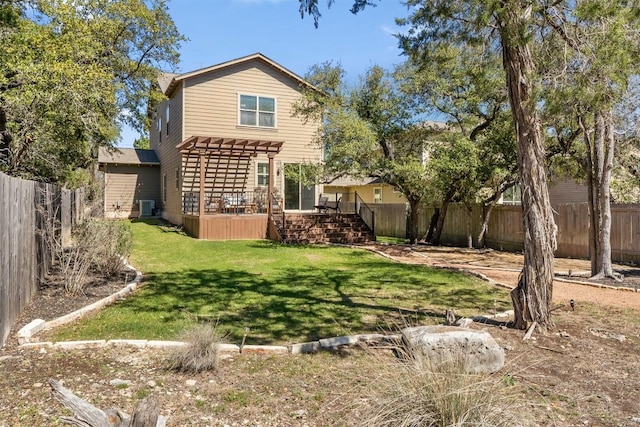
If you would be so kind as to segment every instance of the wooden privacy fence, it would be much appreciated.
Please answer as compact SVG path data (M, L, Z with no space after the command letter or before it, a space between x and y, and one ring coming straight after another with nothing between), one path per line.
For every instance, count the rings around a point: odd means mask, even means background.
M557 240L558 244L557 257L589 259L589 217L588 206L585 202L577 204L563 204L554 206L554 216L558 230ZM612 216L611 241L613 261L640 264L640 205L615 204L611 206ZM514 252L523 250L524 235L521 206L500 205L495 207L491 216L485 240L485 247ZM442 244L467 247L467 235L470 230L475 247L481 224L482 210L481 205L474 205L471 210L460 204L451 204L448 210L441 239ZM406 237L406 205L373 205L376 215L376 235ZM435 208L426 208L421 210L418 231L421 238L426 232Z
M65 244L69 244L72 227L82 218L85 204L84 189L72 191L52 185L10 177L0 172L0 348L4 345L13 323L37 290L40 283L45 280L53 261L54 253L44 237L44 230L49 230Z

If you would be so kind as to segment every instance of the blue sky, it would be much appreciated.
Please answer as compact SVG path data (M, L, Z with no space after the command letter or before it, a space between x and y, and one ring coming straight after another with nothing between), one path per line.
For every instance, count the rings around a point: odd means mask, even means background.
M303 76L312 65L328 61L341 64L346 71L349 79L354 81L370 67L376 65L388 68L403 61L394 34L402 30L395 25L395 18L407 16L407 8L397 0L381 0L376 7L368 7L357 15L350 14L351 0L336 0L331 8L327 9L327 0L319 0L322 16L317 30L311 17L300 18L298 0L174 0L169 3L170 13L180 32L189 39L181 46L181 60L177 72L187 72L258 52L263 54L299 75ZM119 147L130 147L138 134L128 129L124 129Z

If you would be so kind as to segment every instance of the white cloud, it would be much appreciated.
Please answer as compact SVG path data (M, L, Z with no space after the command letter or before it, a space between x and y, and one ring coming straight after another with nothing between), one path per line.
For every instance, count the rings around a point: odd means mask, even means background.
M385 33L389 34L390 35L394 35L398 33L399 32L399 28L397 26L381 25L379 28Z

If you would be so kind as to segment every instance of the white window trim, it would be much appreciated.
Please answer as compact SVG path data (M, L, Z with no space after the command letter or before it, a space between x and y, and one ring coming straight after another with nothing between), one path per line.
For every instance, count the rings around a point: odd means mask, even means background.
M277 129L278 125L278 100L276 96L263 94L257 94L246 92L237 92L237 125L243 127L255 128L264 129ZM241 113L240 104L241 96L251 96L256 97L257 104L257 108L259 108L259 98L269 98L274 100L274 126L260 126L259 124L253 125L241 124ZM256 112L256 122L259 123L259 114L260 110L258 109Z
M170 132L170 103L167 103L165 110L166 134L168 136Z
M383 191L382 187L374 187L373 190L373 203L382 203L383 197L382 199ZM376 191L379 190L380 197L378 202L377 200L376 202Z
M260 184L259 181L259 165L264 164L267 166L267 182L269 178L269 176L268 169L269 165L268 161L256 161L255 164L255 186L258 187L268 187L268 181L267 184Z
M162 199L163 203L166 203L167 199L167 175L165 172L162 177Z

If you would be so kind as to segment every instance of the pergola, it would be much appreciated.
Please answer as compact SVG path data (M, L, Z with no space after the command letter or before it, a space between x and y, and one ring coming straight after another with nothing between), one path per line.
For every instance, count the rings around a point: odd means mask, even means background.
M182 157L183 173L183 189L190 184L193 193L196 188L196 181L199 198L199 215L203 216L205 212L205 193L241 193L246 191L247 180L252 159L259 154L267 154L269 163L268 180L268 192L269 198L273 191L274 156L280 152L283 142L279 141L260 140L206 136L191 136L176 146ZM271 213L271 203L268 203L268 213Z

